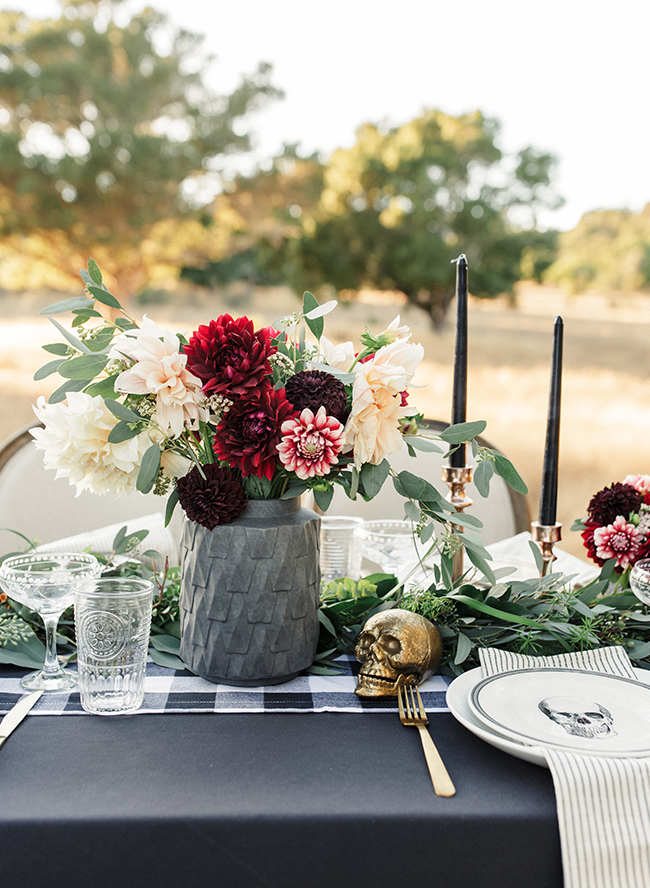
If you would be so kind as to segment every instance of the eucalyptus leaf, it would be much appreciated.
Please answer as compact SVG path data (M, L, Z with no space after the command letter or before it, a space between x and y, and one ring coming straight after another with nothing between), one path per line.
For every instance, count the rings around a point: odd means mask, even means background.
M405 516L415 522L419 522L421 517L420 510L411 500L407 500L404 504L404 508Z
M353 466L352 471L351 486L348 494L349 498L354 500L358 492L359 482L359 472L355 466Z
M321 511L326 512L330 505L332 500L334 491L332 487L329 487L324 490L314 489L313 490L314 499Z
M494 467L490 459L483 459L477 465L473 475L474 484L482 497L486 498L489 494L489 489L490 481L494 473Z
M140 428L132 423L120 421L113 427L108 436L108 442L115 444L137 437L141 430Z
M180 648L180 639L175 636L163 634L150 635L150 643L156 650L178 655Z
M43 379L52 374L58 371L59 367L67 360L64 358L59 358L45 364L36 371L33 378L36 381Z
M152 444L145 452L143 456L135 487L142 493L148 493L152 488L159 473L161 457L160 446L157 444Z
M541 573L544 565L543 558L540 548L534 541L530 540L529 539L528 544L532 552L537 570Z
M88 272L90 277L94 283L101 286L103 282L102 274L95 260L89 257L88 262Z
M50 317L50 321L54 324L68 342L78 351L84 354L92 354L89 348L78 338L68 331L54 318Z
M155 647L149 647L149 654L156 665L178 671L186 670L193 673L179 657L162 651L158 651Z
M120 402L109 398L105 399L105 403L111 413L120 419L130 422L140 422L144 418Z
M365 463L360 470L360 481L366 495L371 499L378 494L390 472L390 465L387 459L383 459L379 465L374 465L369 463Z
M100 287L88 285L87 290L94 296L96 300L103 304L113 308L122 309L120 302L111 294L106 290Z
M303 312L305 316L305 321L307 325L316 338L320 339L323 333L324 323L322 316L317 313L320 308L318 301L309 291L305 291L303 298Z
M85 388L88 380L66 380L63 384L56 389L48 398L48 403L53 404L63 401L66 397L68 392L81 391Z
M114 398L117 394L115 390L115 383L118 374L114 374L110 376L102 378L96 382L94 382L87 386L84 390L86 393L94 397L98 396L105 400Z
M177 487L174 487L169 495L166 506L164 524L166 528L171 520L173 512L179 500L179 495Z
M472 422L453 424L438 434L440 438L449 444L457 444L464 443L482 433L486 427L487 423L481 420Z
M346 385L353 383L356 378L356 374L353 372L347 372L339 370L326 364L315 362L311 362L314 369L329 373L331 375L337 378Z
M444 453L443 449L431 439L424 437L410 435L405 438L405 443L415 449L424 452L431 452Z
M59 370L60 375L69 379L82 379L86 381L92 379L100 373L105 367L108 361L107 355L81 355L77 357L74 357L63 363Z
M515 491L524 495L528 493L527 486L511 462L505 457L498 453L494 453L495 463L495 470L510 486Z
M58 342L47 344L42 346L43 350L47 351L49 353L61 356L67 356L69 347L64 343Z
M422 543L426 543L430 540L434 533L435 527L433 523L429 521L422 529L420 533L420 539Z
M92 308L93 300L86 297L73 297L47 306L40 311L40 314L47 315L88 308Z
M458 665L462 663L466 660L474 646L474 644L470 638L460 631L458 633L458 639L456 653L454 659L454 663Z

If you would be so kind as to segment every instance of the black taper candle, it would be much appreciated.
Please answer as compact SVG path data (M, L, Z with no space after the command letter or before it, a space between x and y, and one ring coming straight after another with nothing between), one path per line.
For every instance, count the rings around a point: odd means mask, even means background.
M563 348L563 319L557 316L554 325L553 346L548 413L538 521L541 526L550 526L556 524L559 451L559 445Z
M468 294L467 271L467 260L465 255L461 254L456 261L456 324L454 370L452 410L452 424L462 423L466 422L467 386L467 313ZM466 444L460 444L450 457L450 467L464 467L466 463Z

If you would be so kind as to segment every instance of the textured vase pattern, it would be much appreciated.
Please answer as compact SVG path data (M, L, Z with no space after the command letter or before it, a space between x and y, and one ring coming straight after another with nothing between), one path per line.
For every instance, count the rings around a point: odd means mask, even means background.
M182 588L180 602L181 630L181 657L192 670L210 681L233 685L256 686L286 681L311 664L316 651L319 631L318 604L320 578L319 561L320 517L295 500L253 500L235 521L212 531L185 519L181 542Z

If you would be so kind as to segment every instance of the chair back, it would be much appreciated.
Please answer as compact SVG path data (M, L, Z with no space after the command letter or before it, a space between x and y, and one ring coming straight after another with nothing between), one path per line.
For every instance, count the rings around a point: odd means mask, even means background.
M118 496L112 494L98 495L85 491L77 495L74 487L64 478L56 479L54 470L45 468L42 450L38 449L28 430L41 424L33 423L10 438L0 448L0 554L24 549L26 543L10 531L18 531L40 545L119 523L128 525L128 521L158 512L164 515L167 497L136 493ZM175 540L180 537L181 511L178 507L170 525Z

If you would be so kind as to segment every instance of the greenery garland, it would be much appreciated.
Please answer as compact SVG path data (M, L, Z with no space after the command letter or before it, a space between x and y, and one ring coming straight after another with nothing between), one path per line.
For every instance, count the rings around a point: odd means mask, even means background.
M616 577L613 558L594 580L579 588L570 586L573 577L555 573L541 579L509 580L502 570L496 584L484 585L468 581L467 575L454 584L434 565L432 584L400 585L392 574L373 574L361 579L342 578L322 585L320 599L320 635L317 655L310 671L322 674L336 674L336 655L352 652L363 624L372 613L395 606L419 613L432 621L442 635L444 655L440 671L452 677L478 665L478 649L483 646L493 646L519 653L546 655L622 644L637 667L650 670L650 614L647 607ZM149 652L156 664L174 669L185 668L179 657L180 637L179 599L181 582L180 567L156 569L163 559L150 549L137 558L132 557L148 533L145 529L129 534L124 526L113 541L113 551L109 556L95 555L104 565L104 576L137 576L153 580L156 587ZM39 615L2 594L0 598L0 662L28 668L41 668L44 659L43 624ZM58 652L70 661L77 656L71 608L59 620Z

